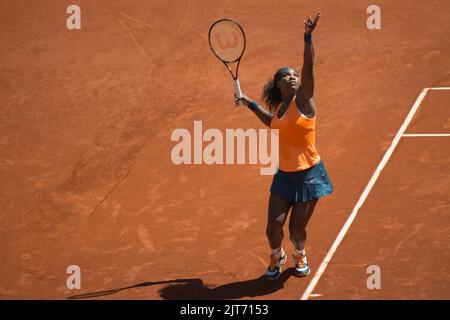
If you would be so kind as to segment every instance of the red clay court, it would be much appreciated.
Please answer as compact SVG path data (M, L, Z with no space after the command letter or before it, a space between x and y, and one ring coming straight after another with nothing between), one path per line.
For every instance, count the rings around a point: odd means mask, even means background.
M0 299L12 299L178 299L450 299L450 291L450 5L450 1L376 1L381 10L381 30L369 30L366 25L368 1L210 1L200 0L154 1L119 1L81 0L81 30L66 29L68 1L50 0L36 2L22 1L0 1L0 96L1 104L0 151L2 190L0 194ZM232 81L227 71L212 54L207 39L210 24L223 17L237 19L246 31L247 47L238 74L244 93L260 102L261 87L281 65L301 67L303 48L303 19L320 11L322 15L314 34L317 117L317 145L336 192L320 201L308 227L307 252L312 274L305 278L294 278L291 255L279 280L269 283L263 277L268 261L269 248L265 234L269 188L273 176L260 176L260 165L174 165L171 161L171 133L178 128L192 129L194 120L201 120L205 128L264 128L249 110L234 107ZM66 268L77 264L81 270L81 290L68 290ZM367 289L368 267L375 265L381 269L381 289ZM292 250L286 225L284 248L289 254Z

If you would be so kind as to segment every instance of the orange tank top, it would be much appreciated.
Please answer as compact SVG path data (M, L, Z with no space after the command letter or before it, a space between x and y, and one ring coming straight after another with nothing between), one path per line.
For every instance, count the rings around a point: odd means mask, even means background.
M278 113L280 107L276 108L276 111L270 125L270 129L279 129L279 167L282 171L293 172L307 169L315 165L321 160L315 146L315 128L316 116L309 118L301 114L296 105L294 98L285 113L279 120Z

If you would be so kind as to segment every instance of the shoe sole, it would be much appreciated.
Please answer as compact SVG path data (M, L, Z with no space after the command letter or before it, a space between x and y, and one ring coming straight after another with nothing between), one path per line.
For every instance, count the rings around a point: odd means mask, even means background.
M310 274L310 270L309 268L307 273L301 273L294 271L294 276L299 277L305 277Z
M282 272L282 266L286 263L287 259L287 255L285 253L284 258L281 259L280 266L278 274L274 277L268 276L266 274L266 278L271 281L275 280L279 278Z

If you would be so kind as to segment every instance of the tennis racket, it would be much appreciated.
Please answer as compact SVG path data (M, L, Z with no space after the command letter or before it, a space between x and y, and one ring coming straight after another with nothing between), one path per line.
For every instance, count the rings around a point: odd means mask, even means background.
M220 19L211 26L209 32L209 44L213 52L218 59L223 62L229 71L233 79L234 88L238 99L242 98L242 93L238 77L238 73L240 62L246 47L246 37L243 28L236 22L230 19ZM233 72L232 67L235 67L235 72ZM243 105L241 100L238 105Z

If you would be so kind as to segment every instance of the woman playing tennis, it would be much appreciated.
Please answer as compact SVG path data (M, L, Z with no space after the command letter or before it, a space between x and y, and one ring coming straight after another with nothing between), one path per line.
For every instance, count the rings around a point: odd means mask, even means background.
M313 68L314 56L312 41L312 33L315 28L320 17L320 12L312 21L310 16L305 23L304 46L304 61L300 78L297 69L290 67L284 67L278 70L265 86L263 90L263 98L269 110L263 108L245 95L239 99L235 99L236 103L243 102L268 127L279 130L279 164L277 172L274 176L270 191L267 227L266 232L271 249L270 260L266 273L268 279L272 280L280 277L282 265L288 260L286 254L282 247L283 233L283 226L291 209L289 225L290 239L295 248L293 255L295 262L295 275L300 277L308 275L310 271L306 257L305 244L307 236L306 227L319 199L333 192L333 188L322 161L315 147L315 127L317 110L313 96L314 88Z

